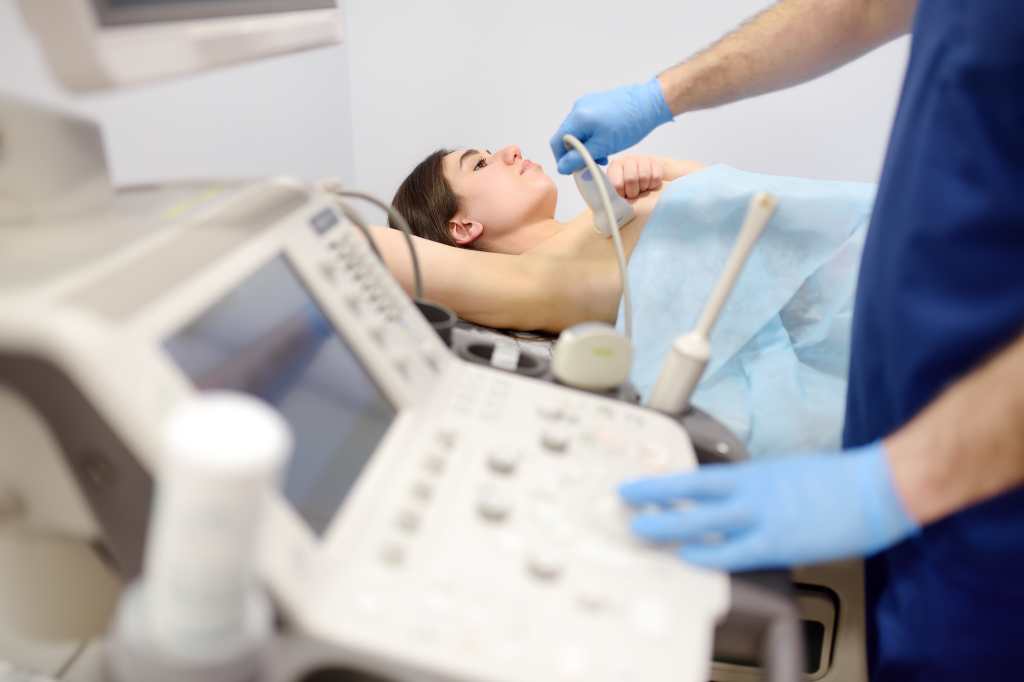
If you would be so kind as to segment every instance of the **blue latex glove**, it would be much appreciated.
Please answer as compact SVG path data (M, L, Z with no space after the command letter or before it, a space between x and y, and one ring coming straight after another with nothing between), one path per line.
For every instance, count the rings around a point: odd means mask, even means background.
M849 557L870 555L900 541L920 529L904 509L895 491L882 441L847 452L782 458L729 465L707 465L692 473L639 480L621 485L619 494L632 506L659 505L663 511L637 514L632 523L633 532L650 541L680 545L679 557L701 566L732 571L807 564ZM684 500L694 504L683 508L678 505Z
M660 84L655 77L646 83L619 87L605 92L588 94L576 101L571 111L549 142L560 173L569 174L584 167L583 160L575 150L567 151L562 138L566 134L571 134L582 142L595 160L603 164L609 155L632 146L644 138L657 126L672 120L673 116L665 100Z

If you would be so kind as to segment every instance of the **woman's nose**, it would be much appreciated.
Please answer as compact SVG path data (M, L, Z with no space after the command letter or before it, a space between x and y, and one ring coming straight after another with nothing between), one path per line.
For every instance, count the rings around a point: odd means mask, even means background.
M521 149L516 145L509 145L500 149L499 154L505 164L512 165L522 158Z

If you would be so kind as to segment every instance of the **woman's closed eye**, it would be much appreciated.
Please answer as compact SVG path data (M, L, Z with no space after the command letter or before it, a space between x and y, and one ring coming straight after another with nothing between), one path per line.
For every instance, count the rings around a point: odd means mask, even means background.
M487 162L486 158L481 157L476 163L473 168L473 171L481 170L480 169L487 166Z

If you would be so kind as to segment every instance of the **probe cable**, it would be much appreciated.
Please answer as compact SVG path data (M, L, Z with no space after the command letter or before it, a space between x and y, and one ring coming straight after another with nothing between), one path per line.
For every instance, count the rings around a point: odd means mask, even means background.
M584 145L574 136L567 134L562 139L565 144L574 148L581 156L584 162L594 179L612 232L612 239L616 253L622 288L624 328L626 338L632 343L632 313L631 296L624 250L618 225L605 181L605 177Z
M419 260L417 256L411 228L405 218L390 204L379 199L368 193L342 189L337 183L322 186L325 190L339 197L359 199L373 204L386 212L393 223L397 224L406 241L412 265L414 285L414 298L422 301L423 291L421 270ZM339 200L338 203L346 217L358 227L368 241L373 252L383 262L381 255L367 225L358 213L344 202Z

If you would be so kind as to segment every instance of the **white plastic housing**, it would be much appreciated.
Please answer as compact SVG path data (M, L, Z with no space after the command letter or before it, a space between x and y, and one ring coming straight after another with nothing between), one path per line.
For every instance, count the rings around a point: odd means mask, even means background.
M621 401L463 361L451 353L351 225L344 225L328 198L281 180L249 186L138 188L86 223L0 232L0 350L30 355L61 369L141 464L155 472L166 446L160 427L198 389L166 344L218 303L232 297L259 304L264 295L245 286L281 258L338 330L335 352L347 347L397 414L381 441L343 445L343 461L361 467L351 488L343 471L317 480L342 488L318 508L331 516L326 526L315 529L295 492L273 494L262 555L253 563L269 586L289 630L322 639L388 679L450 679L506 682L549 680L684 682L708 680L714 627L729 608L728 576L681 563L671 550L643 545L629 534L628 511L613 490L623 480L692 469L697 463L688 434L676 420ZM131 675L129 653L156 653L134 637L147 621L127 604L118 619L120 679L165 682L151 673ZM23 496L22 481L53 445L27 428L14 430L28 459L3 486ZM199 681L196 669L220 669L245 655L193 662L176 680ZM123 506L117 518L94 512L105 530L146 511L141 500ZM25 502L30 514L59 494L51 487ZM118 546L129 559L137 549L130 537ZM252 642L259 628L243 627L242 641ZM84 493L103 493L82 475ZM237 317L239 323L262 320L262 313ZM0 409L0 424L21 415ZM111 456L110 472L128 471ZM7 447L0 460L18 459ZM0 582L0 591L24 587Z
M102 23L96 0L20 0L19 5L28 25L37 35L44 54L58 79L72 91L87 91L146 83L175 76L196 73L232 64L341 42L341 17L338 8L304 9L322 4L310 0L277 4L296 11L239 14L234 16L155 21L135 21L131 23L108 25ZM204 3L191 3L191 13L202 13Z
M159 650L188 659L218 658L244 638L252 594L257 591L256 559L264 511L293 442L288 425L274 409L252 397L225 391L196 396L171 414L165 428L165 451L159 466L158 485L145 561L144 581L146 629Z
M697 385L710 358L710 345L706 338L697 333L690 333L676 339L668 355L648 402L649 406L667 414L677 414L685 410L689 403L689 399Z
M0 93L0 225L19 223L31 224L44 219L56 219L92 213L107 205L113 196L108 172L101 131L98 125L80 116L56 110Z
M622 385L629 377L632 359L632 344L613 327L605 323L589 322L576 325L563 331L553 349L552 370L557 379L565 384L588 390L606 390Z
M689 333L676 339L663 367L647 405L668 414L679 414L688 407L690 398L698 383L710 357L710 334L735 284L750 253L775 210L777 203L775 197L765 192L760 192L751 198L746 216L723 271L709 297L695 328Z
M573 177L578 189L589 208L593 211L595 231L610 238L613 229L609 222L596 182L603 181L609 197L618 227L621 228L630 222L635 216L633 208L620 196L616 193L606 175L598 168L598 176L593 175L587 167L573 173Z

